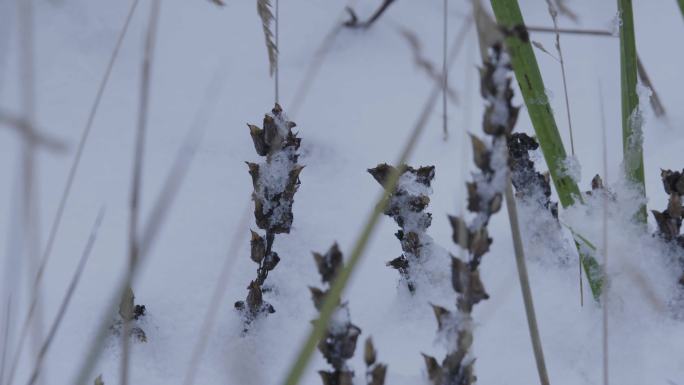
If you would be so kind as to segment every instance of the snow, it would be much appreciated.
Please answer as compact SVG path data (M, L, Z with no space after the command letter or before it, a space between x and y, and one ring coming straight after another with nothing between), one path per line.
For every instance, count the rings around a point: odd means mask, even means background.
M277 198L285 191L290 175L296 164L293 160L295 155L295 148L287 146L283 149L270 154L266 162L259 163L259 175L256 193L257 197L263 204L262 211L265 216L273 209L273 212L269 218L271 225L284 222L285 217L290 211L290 202L284 199ZM282 125L277 123L279 130ZM287 128L285 128L285 135L287 132Z
M561 175L570 177L574 181L579 184L581 181L581 164L579 160L576 156L570 155L563 160L562 166Z
M168 169L203 103L207 87L223 78L224 86L194 162L134 288L137 302L146 305L148 313L140 322L149 342L133 344L130 384L162 385L181 383L200 333L211 334L194 383L206 385L279 385L317 315L307 287L320 281L310 250L325 250L337 240L346 258L381 189L365 169L396 159L432 86L415 67L397 25L416 31L427 58L441 62L441 1L396 1L371 30L340 31L297 113L291 111L298 86L310 76L308 64L346 5L344 1L297 0L280 1L280 101L302 138L300 163L305 165L293 208L292 233L276 236L274 248L283 259L267 280L273 289L264 296L278 311L252 324L247 335L232 302L244 298L256 265L249 259L249 230L255 223L240 223L241 212L253 209L251 180L243 161L257 161L246 122L258 122L273 106L273 87L260 22L253 2L228 1L223 9L207 1L164 0L153 74L140 220L145 224ZM610 281L609 304L610 383L625 385L684 383L682 294L675 284L680 253L649 235L656 229L650 217L647 234L629 223L639 196L618 177L622 169L619 46L617 38L562 35L562 39L582 190L589 190L590 176L603 172L598 83L605 97L609 163L606 183L620 198L608 205L608 245L603 247L603 199L588 198L586 205L560 211L560 220L608 252ZM383 217L343 298L362 333L350 366L358 383L363 383L363 340L372 335L379 362L388 363L387 385L427 385L422 353L445 356L430 303L453 309L456 295L450 286L449 253L457 254L447 216L462 207L462 132L479 134L483 105L478 89L477 44L472 29L449 78L464 104L449 106L449 141L443 141L440 106L436 108L408 164L437 166L428 211L433 214L426 266L413 296L400 284L396 272L384 264L401 253L393 219ZM100 206L108 208L92 256L45 360L42 385L70 384L85 356L109 297L125 269L129 190L143 43L149 3L140 2L93 127L44 279L43 326L51 324ZM37 113L39 127L70 144L67 153L40 152L37 170L41 237L43 247L83 125L130 2L67 0L35 2ZM578 260L566 226L553 226L547 212L519 204L530 277L546 361L553 385L598 384L602 382L601 307L594 302L584 280L584 306L580 306ZM538 382L517 276L506 209L501 209L488 226L494 241L479 270L490 298L473 311L475 371L480 384L532 384ZM647 113L642 126L648 208L662 209L668 200L660 182L660 168L684 168L681 75L684 53L662 45L663 40L684 36L684 22L674 0L634 2L638 52L668 112L666 121ZM7 298L12 295L10 350L12 356L27 308L30 264L16 251L20 141L12 130L0 126L0 250L0 326L4 323ZM20 66L14 2L1 1L0 10L0 111L22 112ZM556 112L563 142L569 147L563 98L546 96L563 92L558 62L547 55L537 55L548 92L541 101ZM561 28L608 28L616 12L615 2L567 2L582 20L578 26L560 16ZM111 337L91 378L102 373L105 384L119 384L121 352L119 339ZM216 328L206 332L201 326L225 260L233 264L223 302L218 304ZM521 9L529 25L552 25L546 7L538 1L524 0ZM30 337L13 383L25 383L32 367L33 344ZM321 384L317 371L329 368L317 351L301 384ZM450 35L455 34L467 10L464 2L454 2L449 17ZM526 109L522 108L516 130L533 133ZM379 2L356 2L357 14L369 15ZM554 34L532 34L533 39L552 47ZM229 243L235 232L242 241L233 252ZM515 81L515 105L523 104ZM473 117L470 126L462 123L467 114Z

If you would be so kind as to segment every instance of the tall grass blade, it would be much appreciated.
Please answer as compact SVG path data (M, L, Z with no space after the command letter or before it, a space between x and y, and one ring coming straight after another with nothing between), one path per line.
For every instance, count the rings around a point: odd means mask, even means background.
M576 183L566 172L565 162L567 155L551 109L549 105L543 81L535 55L527 33L522 15L517 0L491 0L491 4L498 23L510 32L505 40L508 51L511 56L511 63L536 134L561 204L564 208L574 204L576 200L581 201L580 191ZM589 249L580 247L576 240L581 262L585 270L593 295L596 300L600 299L601 279L600 273L596 274L595 268L598 264Z
M618 0L618 10L621 20L619 29L620 33L620 57L621 79L622 121L623 145L623 162L627 179L641 189L641 194L645 199L645 189L641 121L639 109L639 99L637 93L637 74L638 70L635 37L632 4L632 0ZM647 218L646 207L644 203L636 214L636 219L644 224Z

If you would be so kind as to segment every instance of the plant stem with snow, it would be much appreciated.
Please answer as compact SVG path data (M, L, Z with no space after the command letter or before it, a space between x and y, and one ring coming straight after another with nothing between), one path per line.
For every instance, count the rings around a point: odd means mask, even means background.
M507 140L516 122L519 109L511 104L513 93L511 88L510 65L507 55L499 43L490 49L488 59L481 70L481 92L486 102L486 106L483 127L485 133L493 138L487 143L476 136L471 136L475 164L479 171L473 174L473 181L467 183L468 199L468 210L475 214L469 224L461 217L451 216L450 220L453 231L453 240L468 252L469 258L468 262L452 256L452 287L457 292L456 311L451 311L436 305L432 305L438 324L438 333L447 344L447 354L441 363L431 356L424 355L430 382L434 385L445 385L458 384L469 385L476 382L473 365L475 360L470 349L473 343L473 326L472 311L474 306L481 301L489 298L480 277L479 268L483 256L487 253L492 242L487 229L490 218L501 209L503 194L508 183Z
M256 203L254 213L257 226L266 232L263 236L251 230L251 259L259 265L256 278L247 287L248 295L245 301L235 302L235 308L241 312L246 325L261 315L276 312L272 305L263 300L263 287L270 271L274 269L281 259L272 249L276 234L289 233L293 222L292 206L294 202L294 196L300 184L299 175L303 168L298 162L299 155L298 151L301 140L291 129L296 126L294 122L288 121L280 106L276 103L270 114L265 115L262 128L248 124L257 154L267 158L261 163L247 163L253 184L252 200Z
M427 228L431 225L432 217L431 213L424 211L430 202L431 182L434 177L434 166L426 166L415 169L409 166L402 166L398 184L390 196L384 214L393 218L401 228L395 235L399 239L403 251L402 255L388 262L387 265L398 270L402 278L406 283L409 290L414 293L416 286L412 272L412 267L422 262L427 257L423 251L425 246L433 241L426 233ZM368 171L382 186L386 185L388 176L394 171L394 167L387 164L380 164Z

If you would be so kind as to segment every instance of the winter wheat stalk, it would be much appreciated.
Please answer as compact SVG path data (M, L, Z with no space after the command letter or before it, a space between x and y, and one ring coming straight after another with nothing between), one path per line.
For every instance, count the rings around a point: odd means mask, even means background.
M298 151L301 140L291 129L296 126L294 122L288 121L280 105L276 104L271 113L265 115L262 128L248 124L257 154L266 157L265 163L247 163L252 180L254 190L251 196L255 204L254 214L257 226L266 232L264 236L251 230L251 259L259 265L256 278L247 287L248 295L245 301L235 302L235 308L242 313L245 323L249 324L260 315L276 312L273 306L263 300L263 287L268 275L279 263L280 257L272 249L276 234L289 233L293 219L292 208L294 197L300 183L299 175L304 167L298 163Z
M415 292L416 286L414 276L414 270L426 257L423 251L425 247L432 243L432 239L426 234L427 228L431 225L432 214L424 211L430 202L429 196L432 192L430 185L435 173L434 166L426 166L415 169L409 166L402 166L398 184L390 196L384 214L393 218L401 228L395 235L399 239L403 251L402 255L388 262L387 265L398 270L402 278L411 292ZM392 172L396 172L392 166L385 164L381 164L368 171L382 187L386 185L388 177Z

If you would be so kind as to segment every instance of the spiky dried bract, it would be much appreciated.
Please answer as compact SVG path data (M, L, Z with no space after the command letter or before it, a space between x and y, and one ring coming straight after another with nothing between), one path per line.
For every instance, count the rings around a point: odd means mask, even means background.
M337 307L324 336L318 343L318 348L328 363L332 366L332 370L326 371L319 371L323 385L352 385L354 371L348 368L346 363L354 354L358 337L361 333L361 328L351 323L348 305L341 302ZM338 272L342 269L343 257L336 243L324 254L313 252L314 257L322 282L327 286L323 289L311 287L312 299L317 310L320 310L327 294Z
M416 168L404 165L397 186L389 197L384 213L394 219L401 229L395 234L401 243L403 254L387 263L389 267L396 268L412 293L415 289L415 281L411 273L412 265L419 263L426 257L423 248L433 240L425 233L427 229L431 224L432 214L424 211L430 203L431 184L435 174L435 166L427 166ZM377 182L384 186L394 167L386 164L380 164L374 168L367 170Z
M340 269L342 265L342 254L337 243L334 243L332 247L323 255L315 252L313 254L322 282L331 284Z
M262 27L264 35L266 47L267 48L269 63L269 72L272 77L277 65L278 48L274 39L274 34L271 29L271 25L274 20L274 15L272 9L271 0L257 0L257 12L262 22Z
M292 130L297 124L288 120L279 104L275 104L271 112L265 115L262 128L248 124L249 129L257 154L266 157L265 161L260 163L247 162L249 172L253 187L252 199L255 203L254 215L257 226L266 232L264 237L251 229L250 258L259 265L256 279L252 281L248 287L249 293L246 301L235 302L235 308L239 310L248 324L261 314L274 313L274 308L262 299L263 285L269 274L279 263L280 257L272 248L276 234L289 233L293 222L292 206L294 202L294 196L300 184L299 175L304 167L298 163L298 151L301 141Z
M364 361L367 367L366 372L366 379L367 385L384 385L387 369L387 365L376 362L377 356L377 352L374 347L371 337L366 338L364 350Z
M684 220L684 209L682 206L682 196L684 196L684 169L682 172L669 170L661 170L661 176L665 192L669 194L669 198L667 208L662 211L652 210L655 219L658 227L657 235L668 242L673 242L684 249L684 235L680 234L683 218ZM684 271L679 280L680 284L684 285Z
M486 105L483 121L483 130L491 139L487 140L471 135L475 165L479 171L474 173L472 182L467 183L468 201L468 210L476 214L469 224L461 217L453 216L449 217L453 232L452 240L466 251L469 257L467 261L452 256L451 272L453 289L457 293L456 310L452 311L440 306L432 305L438 327L438 335L447 345L447 353L441 363L433 356L424 355L429 380L434 385L470 385L475 383L474 366L475 359L470 350L473 343L473 328L472 311L474 306L480 302L489 298L480 276L479 268L482 258L489 250L492 240L489 236L487 228L491 216L500 210L502 205L502 197L508 182L508 142L517 119L519 109L511 104L513 93L511 86L510 65L507 54L502 48L501 43L497 43L490 48L488 58L480 72L481 78L481 93Z
M539 145L535 139L524 133L514 133L508 138L509 160L509 164L511 171L511 181L516 190L516 196L520 199L535 202L549 211L554 218L558 218L558 203L550 201L551 194L550 177L548 173L543 174L536 171L534 161L530 158L530 153L538 149Z

